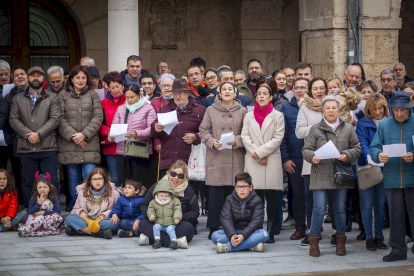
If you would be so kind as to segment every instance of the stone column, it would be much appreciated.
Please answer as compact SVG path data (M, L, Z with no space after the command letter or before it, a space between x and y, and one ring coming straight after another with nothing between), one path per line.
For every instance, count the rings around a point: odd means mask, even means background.
M131 55L139 55L139 41L138 18L138 0L108 0L108 71L120 71L125 69L127 58Z

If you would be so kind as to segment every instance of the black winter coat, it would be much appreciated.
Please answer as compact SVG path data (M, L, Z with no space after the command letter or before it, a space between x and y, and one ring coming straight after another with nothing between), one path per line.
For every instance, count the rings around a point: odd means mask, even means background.
M9 110L9 106L5 98L2 97L2 95L0 95L0 130L4 130L5 129L8 122Z
M184 192L184 197L176 197L180 200L182 212L182 220L192 223L194 226L198 224L197 220L199 216L199 207L197 197L194 192L191 186L189 184L187 188ZM147 219L147 212L150 201L154 199L153 192L157 183L153 184L147 192L145 197L140 206L141 214Z
M239 198L235 190L233 190L232 194L227 197L224 205L222 211L220 220L226 234L230 240L233 235L237 234L236 230L242 230L240 234L242 234L245 240L254 232L259 229L263 228L264 214L264 207L263 203L261 199L254 190L251 192L247 198L243 200Z

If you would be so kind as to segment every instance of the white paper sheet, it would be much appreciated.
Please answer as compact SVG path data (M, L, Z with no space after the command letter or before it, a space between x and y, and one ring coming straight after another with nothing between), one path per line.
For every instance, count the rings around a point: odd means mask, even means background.
M339 152L336 147L331 140L330 141L317 150L315 152L315 156L319 159L325 159L340 158L341 156Z
M11 90L15 85L13 84L5 84L4 86L3 84L3 89L2 94L3 98L5 98L7 94L8 95L9 94Z
M254 106L247 106L247 111L250 112L254 111Z
M372 159L370 155L367 155L368 164L375 165L375 166L384 167L384 164L382 163L375 163Z
M127 134L127 124L112 124L111 127L110 132L110 136L113 137L116 143L127 140L128 139L124 136Z
M7 142L6 144L4 133L3 130L0 130L0 146L7 146Z
M228 149L232 149L232 146L227 144L228 142L232 142L235 138L235 137L232 131L231 133L226 133L221 135L220 142L223 145L218 150Z
M172 112L164 113L158 113L157 115L158 119L158 123L164 126L164 131L169 135L175 126L179 124L178 118L177 115L177 111L170 111Z
M390 157L401 157L405 155L407 155L406 144L393 144L389 145L383 145L383 154Z
M98 95L101 101L105 98L105 89L103 88L101 89L96 89L93 91L97 92Z

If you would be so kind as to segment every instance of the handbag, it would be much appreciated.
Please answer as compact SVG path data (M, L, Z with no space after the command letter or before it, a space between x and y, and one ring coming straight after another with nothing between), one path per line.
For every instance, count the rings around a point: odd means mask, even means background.
M357 172L359 188L362 190L365 190L382 182L383 182L383 174L380 167L373 167L369 165L364 165L366 166L357 166Z
M353 171L352 164L343 163L343 162L336 159L333 159L335 174L334 178L335 182L336 185L343 186L354 186L355 182L355 179ZM327 142L329 142L329 138L324 130L325 137Z
M189 178L190 180L199 181L205 181L206 175L206 169L205 171L206 163L206 149L205 144L201 143L198 145L192 145L192 148L188 163L188 168Z
M124 156L147 159L148 161L150 154L150 144L147 142L143 140L139 139L131 139L127 141L125 141L124 152ZM124 124L128 124L127 123L129 112L127 108L124 121Z

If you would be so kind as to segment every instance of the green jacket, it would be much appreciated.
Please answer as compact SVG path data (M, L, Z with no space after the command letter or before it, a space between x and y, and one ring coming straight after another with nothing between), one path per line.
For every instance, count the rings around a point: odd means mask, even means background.
M150 202L147 213L147 217L149 218L153 215L155 216L155 220L151 220L156 224L160 224L163 226L174 225L174 220L177 219L181 221L182 217L182 213L181 204L179 200L175 196L174 190L168 180L163 179L158 182L153 192L154 199ZM167 192L171 194L171 201L167 204L162 206L157 203L155 199L157 192Z
M253 101L255 97L252 93L250 89L247 84L247 81L245 81L237 87L239 91L240 94L241 92L244 96L248 97L251 102Z

